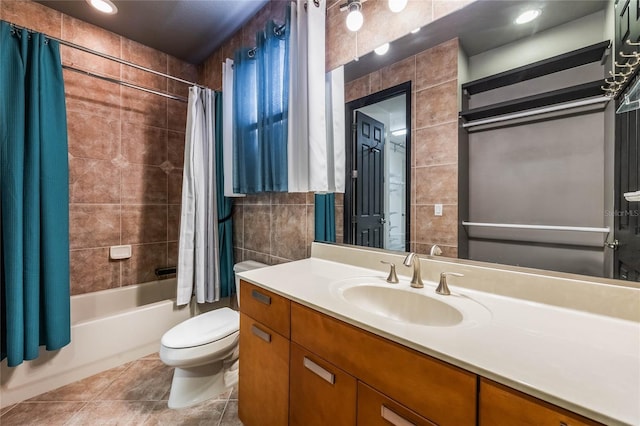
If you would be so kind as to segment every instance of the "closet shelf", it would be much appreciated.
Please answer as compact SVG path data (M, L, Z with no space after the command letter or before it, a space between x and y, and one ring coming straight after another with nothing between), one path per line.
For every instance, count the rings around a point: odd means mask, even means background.
M530 96L513 100L497 103L460 112L460 117L468 121L476 120L538 108L577 100L605 94L601 87L604 83L604 79L591 82Z
M472 95L539 77L556 72L572 68L594 62L601 61L610 44L608 40L556 56L517 68L470 82L463 84L462 87L463 92Z

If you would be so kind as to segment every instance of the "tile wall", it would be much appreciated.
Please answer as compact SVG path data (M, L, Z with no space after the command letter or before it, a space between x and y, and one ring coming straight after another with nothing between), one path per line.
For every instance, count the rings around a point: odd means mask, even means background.
M154 268L176 264L186 115L186 104L64 70L68 127L70 180L70 229L71 289L73 295L155 280ZM152 69L194 81L198 78L197 67L155 50L30 1L1 0L0 5L0 18ZM187 96L187 86L61 45L61 57L64 64L182 96ZM109 245L132 244L132 256L129 260L109 261Z
M458 129L457 79L458 40L454 39L364 76L345 85L345 103L354 100L407 81L412 81L412 152L411 225L411 250L420 253L428 253L431 245L438 244L443 250L444 256L457 257L458 229ZM443 204L443 216L434 216L435 203Z

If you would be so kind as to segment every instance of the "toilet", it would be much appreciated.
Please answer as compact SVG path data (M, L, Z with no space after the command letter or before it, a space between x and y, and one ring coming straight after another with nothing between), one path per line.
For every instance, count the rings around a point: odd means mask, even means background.
M169 408L182 408L191 406L219 395L235 384L238 379L238 361L239 315L237 311L224 307L191 318L173 327L162 336L160 350L160 359L168 366L175 367L168 404ZM241 272L260 268L268 265L254 261L244 261L234 265L234 272ZM239 279L236 275L235 281L237 301L239 305Z

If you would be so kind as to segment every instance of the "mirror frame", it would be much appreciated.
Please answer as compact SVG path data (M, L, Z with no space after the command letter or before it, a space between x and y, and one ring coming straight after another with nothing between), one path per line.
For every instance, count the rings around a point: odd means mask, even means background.
M355 124L354 120L355 110L404 94L405 96L406 125L407 131L405 168L406 166L405 209L405 241L404 248L406 252L410 251L411 221L411 201L412 147L411 143L412 131L412 82L408 81L349 102L345 106L345 146L346 159L345 178L344 209L344 243L355 245L354 228L352 223L354 191L355 184L352 175L351 164L353 163L354 153Z

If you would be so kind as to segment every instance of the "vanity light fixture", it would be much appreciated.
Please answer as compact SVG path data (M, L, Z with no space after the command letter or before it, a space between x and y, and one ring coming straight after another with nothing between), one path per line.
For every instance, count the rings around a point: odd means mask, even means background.
M388 6L391 11L395 13L401 12L406 6L408 2L408 0L388 0Z
M88 4L97 10L103 13L112 15L117 13L118 9L112 1L108 0L86 0Z
M340 10L343 11L348 10L348 14L346 20L346 25L349 30L356 32L361 28L363 24L364 18L361 11L362 7L362 2L367 0L348 0L348 2L344 4L340 5Z
M374 48L375 53L379 55L383 55L387 53L390 47L390 45L389 43L385 43L375 49Z
M542 13L540 9L532 9L526 11L522 13L516 18L515 23L518 24L525 24L530 22L534 20L539 17Z

